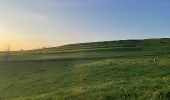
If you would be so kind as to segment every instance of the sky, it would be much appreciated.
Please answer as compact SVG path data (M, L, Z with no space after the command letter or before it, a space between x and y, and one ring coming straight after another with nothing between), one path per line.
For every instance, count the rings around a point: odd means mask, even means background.
M4 50L9 44L12 50L29 49L33 49L41 47L53 47L67 44L87 42L116 40L133 39L158 38L170 38L170 0L0 0L0 50Z

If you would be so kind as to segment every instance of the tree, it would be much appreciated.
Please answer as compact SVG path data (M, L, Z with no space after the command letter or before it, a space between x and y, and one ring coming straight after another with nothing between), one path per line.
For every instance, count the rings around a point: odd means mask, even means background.
M8 45L5 51L5 58L4 59L5 61L9 59L10 51L10 46Z

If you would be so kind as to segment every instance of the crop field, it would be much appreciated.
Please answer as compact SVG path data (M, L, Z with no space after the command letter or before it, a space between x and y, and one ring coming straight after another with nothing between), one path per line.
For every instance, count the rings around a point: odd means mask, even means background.
M0 52L0 100L170 100L170 39L165 38L163 39L156 39L134 40L107 41L101 42L83 43L66 45L58 47L40 49L38 50L20 51L10 52L8 59L4 60L5 52Z

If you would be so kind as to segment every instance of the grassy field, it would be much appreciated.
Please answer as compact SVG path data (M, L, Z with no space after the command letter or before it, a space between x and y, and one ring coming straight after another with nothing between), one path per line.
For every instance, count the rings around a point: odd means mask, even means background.
M110 41L100 42L86 43L66 45L61 47L49 48L39 50L25 51L11 52L8 60L6 62L4 59L4 53L0 53L0 100L68 100L170 100L170 39L148 39L144 40L132 40Z

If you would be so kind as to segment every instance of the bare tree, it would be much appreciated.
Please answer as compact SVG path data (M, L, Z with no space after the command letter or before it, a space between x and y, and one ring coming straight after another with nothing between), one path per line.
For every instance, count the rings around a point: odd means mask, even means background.
M10 46L8 45L5 51L5 56L4 60L7 61L9 59L10 51Z

